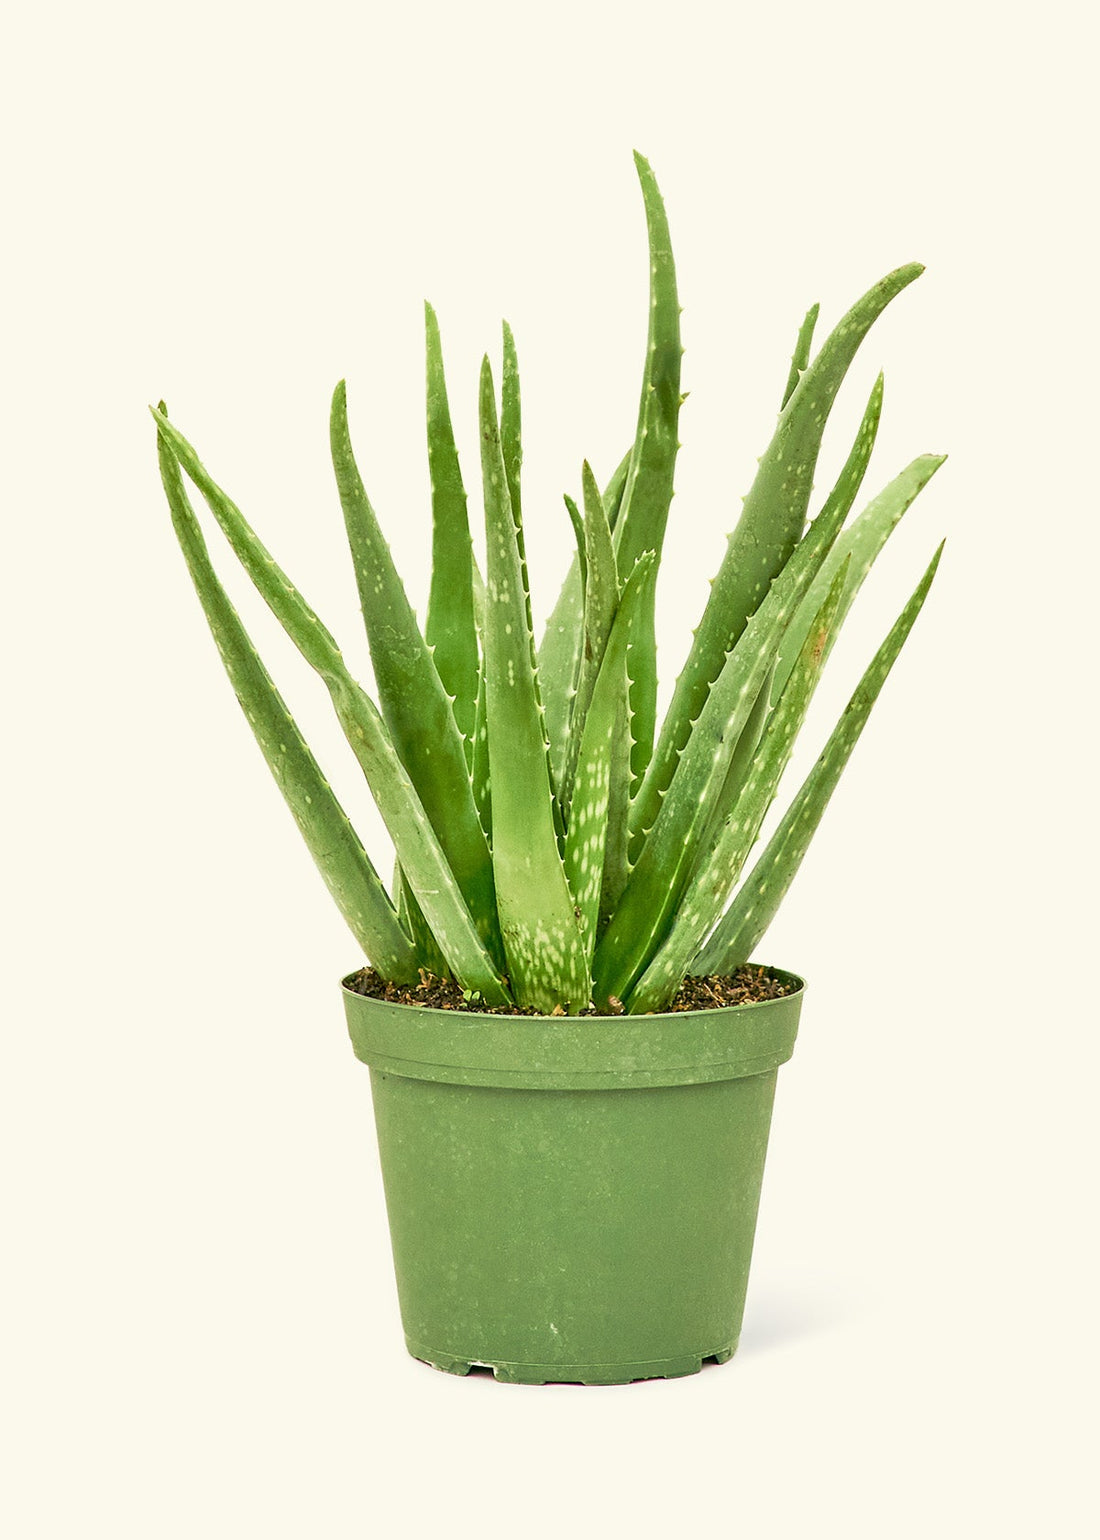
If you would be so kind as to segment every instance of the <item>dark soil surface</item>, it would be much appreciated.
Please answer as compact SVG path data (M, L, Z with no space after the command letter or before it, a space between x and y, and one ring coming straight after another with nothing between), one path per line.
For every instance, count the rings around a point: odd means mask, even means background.
M744 966L731 975L686 979L669 1008L672 1012L706 1010L779 998L792 992L793 986L762 967ZM421 982L415 986L398 985L383 979L373 969L365 969L349 978L349 986L364 996L402 1004L448 1010L511 1015L539 1015L534 1009L513 1007L486 1007L477 999L468 999L459 985L452 980L437 978L421 969ZM600 1014L590 1007L582 1015ZM621 1014L621 1008L609 1014Z

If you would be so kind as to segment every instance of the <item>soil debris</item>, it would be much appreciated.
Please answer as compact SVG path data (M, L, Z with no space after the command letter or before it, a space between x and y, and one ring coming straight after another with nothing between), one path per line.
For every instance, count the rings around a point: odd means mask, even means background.
M419 984L412 986L395 984L368 967L353 975L348 981L349 987L365 996L401 1004L447 1010L493 1014L532 1016L542 1014L531 1008L509 1007L486 1007L479 996L470 994L452 979L441 979L421 969ZM673 1012L708 1010L779 998L793 992L794 985L765 967L746 964L733 974L686 978L669 1008ZM622 1002L613 998L610 1012L598 1012L591 1005L576 1015L623 1014ZM560 1005L552 1014L565 1015Z

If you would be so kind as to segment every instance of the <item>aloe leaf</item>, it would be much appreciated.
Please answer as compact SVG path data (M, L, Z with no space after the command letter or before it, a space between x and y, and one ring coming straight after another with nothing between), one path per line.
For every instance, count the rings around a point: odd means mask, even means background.
M751 774L761 740L764 735L772 708L772 694L773 668L766 674L751 711L741 732L730 760L722 788L711 804L704 834L701 843L705 846L712 833L720 827L739 797L747 777Z
M835 328L802 376L782 411L770 445L761 460L715 580L683 670L680 675L632 817L636 840L640 840L652 823L675 768L678 757L727 654L793 550L803 528L823 433L832 404L860 342L887 304L923 271L919 264L911 264L888 275L863 296Z
M664 937L696 861L709 820L708 811L725 778L731 757L770 670L776 646L839 530L844 514L839 506L815 520L728 657L688 740L651 832L630 875L619 904L597 948L594 964L594 996L601 1005L613 996L624 1000Z
M921 580L858 685L822 753L751 872L713 934L690 967L695 975L727 974L747 961L768 927L791 884L880 691L922 607L938 567L943 548L942 542Z
M350 546L383 718L399 756L409 775L484 942L502 964L503 956L497 927L492 861L474 799L466 751L448 695L419 627L358 471L350 439L344 382L339 382L333 397L330 426L332 458ZM470 554L467 536L466 569L469 573Z
M836 551L846 536L842 530L822 568L829 573L829 582L822 584L820 572L787 630L780 647L781 654L790 657L790 663L783 669L782 680L777 683L775 668L764 685L732 757L724 786L713 802L710 829L718 828L738 798L746 774L751 770L759 737L766 731L770 706L780 695L808 627L813 623L837 568ZM830 520L845 519L861 486L876 439L883 399L883 379L880 373L873 387L851 450L822 509L822 515ZM635 855L640 847L641 833L637 826L634 831ZM792 631L800 626L794 648L788 646ZM811 596L814 601L812 610L809 606Z
M563 498L573 530L577 548L576 559L579 564L579 575L582 604L582 615L586 591L588 568L584 519L574 499L566 493Z
M479 637L483 634L484 626L485 602L485 583L475 558L472 568L472 586L474 613L476 630Z
M515 537L520 561L527 616L527 632L533 636L533 620L522 514L521 485L522 451L521 426L521 399L518 361L513 333L506 320L502 325L503 342L502 359L501 408L499 424L501 450L515 529ZM532 666L535 661L535 648L532 640L531 651Z
M830 652L840 627L874 561L904 514L947 457L924 455L916 458L875 497L848 529L843 530L781 644L772 695L778 698L792 669L804 636L812 624L815 611L840 565L848 561L848 576L837 620L828 643Z
M648 612L639 612L635 620L634 633L628 654L630 758L629 798L632 803L639 791L652 755L656 731L657 695L656 626L653 605Z
M491 846L492 828L492 810L488 745L485 677L483 669L480 673L475 718L475 733L473 746L472 784L474 797L483 829Z
M510 1004L510 997L497 964L487 949L439 843L431 823L391 741L380 714L366 693L351 681L338 681L331 692L339 721L365 775L381 815L392 838L403 873L454 976L464 988L481 994L487 1004Z
M781 404L781 410L785 408L799 381L809 364L813 334L819 314L819 306L816 302L806 314L799 331Z
M828 642L837 624L848 562L838 570L807 634L785 689L735 805L706 846L674 915L668 934L625 1004L629 1013L664 1010L677 991L696 952L721 913L758 834L792 750L823 667Z
M402 927L411 936L419 968L437 977L445 977L448 971L448 965L431 931L427 921L399 864L395 862L392 889Z
M513 516L520 533L520 549L523 550L522 533L521 476L522 461L521 399L518 360L513 332L506 320L502 325L502 368L500 430L501 446Z
M555 785L560 785L564 777L566 757L569 751L571 715L583 642L584 593L579 556L574 556L545 629L538 655L538 668L551 752L552 773ZM621 506L633 448L623 458L603 493L603 502L610 528L614 530Z
M153 412L165 441L203 496L252 581L301 653L326 682L340 724L364 773L395 846L397 857L440 947L462 986L481 993L488 1003L507 1003L509 998L498 969L488 953L418 795L394 747L377 707L349 674L334 640L268 553L236 505L210 477L190 444L160 412Z
M583 556L582 575L584 594L583 637L576 690L571 717L569 738L570 748L558 788L559 799L567 821L571 802L573 785L585 722L619 602L619 584L610 528L601 495L590 467L586 461L581 472L585 512L578 533ZM577 512L575 503L570 509L571 519Z
M611 750L610 789L604 855L604 864L597 929L598 937L602 936L619 904L630 873L629 850L630 725L628 691L628 684L626 680L618 703Z
M682 350L679 319L680 311L667 217L657 182L645 157L634 153L645 206L650 266L650 308L646 356L634 445L626 479L622 507L614 530L621 577L629 573L638 557L647 549L660 553L672 497L679 411L681 403L680 380Z
M623 457L603 491L602 497L610 529L614 532L617 527L625 495L627 480L633 455L633 447Z
M603 499L589 463L585 461L582 467L582 482L584 506L584 529L587 564L585 631L579 698L575 711L583 719L610 633L620 596L620 585L617 572L611 529Z
M401 983L416 982L418 958L371 861L278 692L213 569L203 535L183 485L179 466L163 433L157 433L160 470L175 529L190 574L231 683L263 755L338 908L372 965L384 976Z
M486 595L484 642L489 765L492 790L493 852L498 907L510 979L517 1003L547 1012L560 1005L583 1009L590 997L590 981L574 904L559 851L543 717L539 697L520 535L508 486L489 359L482 366L480 401L481 445L487 540Z
M645 364L634 444L604 492L604 503L615 544L620 580L630 572L638 556L648 549L660 552L672 496L680 396L681 348L678 297L668 224L661 195L648 161L636 153L635 159L645 206L650 263L650 313ZM556 785L564 781L572 727L572 706L580 665L583 607L579 563L573 562L546 628L538 660ZM637 674L630 697L634 724L631 771L641 778L652 744L656 705L654 624L639 617L631 667Z
M569 750L569 725L583 640L583 585L579 557L574 555L558 598L549 617L538 656L539 677L544 701L547 733L551 748L552 768L555 784L561 783Z
M626 585L606 643L601 653L600 666L580 735L577 769L564 855L565 869L580 917L585 954L590 966L595 943L603 880L616 730L620 725L626 692L626 653L635 611L656 574L656 555L650 551L639 560Z
M465 740L469 761L474 734L479 660L473 593L473 560L466 494L454 436L445 378L438 321L432 306L425 304L427 401L427 435L432 507L432 571L425 635L444 689L452 699L455 720Z
M646 357L633 453L625 487L622 507L615 529L615 547L621 578L630 572L636 559L646 550L661 551L674 488L674 471L678 446L678 418L682 399L680 385L682 348L679 319L680 313L670 235L662 197L647 160L634 154L645 205L650 261L650 310ZM652 755L656 723L656 689L655 590L651 590L648 614L637 615L629 656L631 736L631 797L640 785Z

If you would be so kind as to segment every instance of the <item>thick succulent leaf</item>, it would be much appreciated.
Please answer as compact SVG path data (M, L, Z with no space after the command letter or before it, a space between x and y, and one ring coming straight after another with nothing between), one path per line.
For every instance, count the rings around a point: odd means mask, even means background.
M753 765L757 742L766 725L772 702L779 697L807 630L814 621L830 585L822 585L820 572L787 630L780 648L780 656L789 656L790 662L782 669L782 682L777 686L775 668L763 687L733 755L723 788L714 800L709 829L716 829L727 816L739 796L746 775ZM862 483L874 445L880 420L883 394L883 379L880 373L872 390L851 450L823 507L822 514L830 520L846 518ZM836 550L846 536L842 531L823 566L831 578L837 569ZM792 630L800 626L797 645L791 652L787 647ZM636 825L634 829L635 856L640 848L642 837L641 829ZM811 595L815 600L813 610L807 608Z
M488 1004L509 1004L509 995L498 966L487 949L413 785L404 768L375 705L358 685L341 679L332 686L333 700L341 725L364 772L381 815L392 838L403 873L455 978L468 990L481 994Z
M797 661L734 807L707 844L676 911L667 936L625 1005L630 1013L664 1010L671 1001L701 944L720 916L758 834L790 755L820 675L828 643L837 621L846 572L847 562L837 572L807 634Z
M602 884L596 936L602 936L617 909L630 874L629 849L629 815L630 751L628 690L625 684L619 701L611 746L610 784Z
M584 511L579 533L584 594L583 637L576 692L571 717L569 737L570 749L566 756L563 776L556 790L567 822L572 799L574 778L586 719L619 602L619 584L610 528L602 498L589 465L585 462L582 472ZM570 511L572 518L577 509L573 504Z
M502 324L503 341L502 362L501 407L499 423L500 443L515 530L515 539L519 555L526 608L528 633L533 636L533 620L522 514L521 486L522 453L520 377L514 337L508 322ZM535 662L535 648L532 640L531 649L532 667Z
M661 944L695 863L708 825L708 812L725 779L731 757L770 670L778 642L838 532L843 515L840 507L816 519L725 662L685 748L642 853L628 880L620 902L598 946L594 962L594 996L601 1005L614 995L623 1001Z
M635 611L656 574L656 553L646 553L638 562L625 587L606 645L601 652L600 667L580 734L578 763L564 856L565 870L580 914L584 948L589 965L594 949L603 880L616 731L622 720L627 688L626 653Z
M630 782L629 795L631 804L638 794L651 759L656 734L657 690L655 596L647 610L639 611L635 621L634 632L628 654L629 696Z
M576 541L582 603L582 610L587 587L587 578L588 570L584 519L574 499L565 493L563 499L566 506Z
M473 561L466 493L454 437L445 378L438 321L431 305L425 304L427 437L432 505L432 570L425 633L439 677L453 701L454 717L465 740L468 760L472 758L479 660L473 593Z
M648 549L660 553L673 492L674 467L678 448L677 429L681 399L680 382L682 350L679 321L680 311L667 217L657 182L647 161L636 152L635 161L642 189L646 215L650 266L650 305L647 347L634 445L626 481L621 511L615 527L615 541L621 576L628 574L639 556Z
M484 831L491 846L492 828L492 817L486 698L484 670L480 673L476 708L473 753L472 782L475 801Z
M418 968L437 977L445 977L448 972L448 965L431 931L427 921L399 864L395 862L392 889L402 927L412 937Z
M335 641L266 550L238 508L209 475L189 443L160 412L154 413L162 434L183 469L199 489L246 571L297 647L325 681L344 732L365 775L381 815L394 842L397 857L439 945L457 979L469 990L480 992L489 1003L506 1003L509 998L498 968L489 955L417 793L395 749L377 708L348 672Z
M199 598L232 685L262 753L337 906L372 965L386 977L402 983L415 982L418 958L374 867L277 690L212 567L203 535L183 485L179 466L163 434L157 434L160 469L176 533Z
M583 640L583 584L579 557L574 555L558 598L550 614L538 656L539 677L544 703L555 785L561 783L569 750L569 725Z
M476 807L464 743L448 696L420 630L356 465L348 425L344 382L334 392L330 425L331 453L353 560L382 714L398 754L413 783L484 941L502 965L504 959L497 927L492 861ZM467 541L467 573L470 559Z
M625 496L627 481L633 456L633 447L623 457L603 491L602 498L610 527L613 533L617 527Z
M574 556L547 624L538 655L538 668L551 752L552 773L555 785L560 785L564 777L566 757L569 751L571 716L583 643L584 592L579 556ZM603 493L603 502L610 526L613 531L620 511L633 449L623 458Z
M709 941L692 963L690 972L699 975L731 973L751 956L786 894L885 681L921 609L935 575L943 548L941 544L921 581L862 678L816 764L798 792L777 829Z
M754 765L757 751L772 709L772 682L775 669L770 669L765 677L730 760L722 788L711 804L701 842L704 848L732 810Z
M489 764L492 791L493 851L498 907L510 979L517 1003L547 1012L560 1005L582 1010L590 998L589 976L575 907L559 851L543 717L539 697L520 540L502 451L491 372L487 358L482 367L480 410L487 549L484 645Z
M651 824L684 743L728 652L788 558L802 532L824 429L832 404L861 340L889 302L920 274L922 267L913 263L886 276L856 303L827 339L814 361L804 372L781 413L771 444L762 458L724 556L671 701L631 822L637 840Z
M522 527L521 474L522 465L521 400L518 360L513 332L505 321L502 325L502 371L500 429L501 447L514 519L520 532L520 547L523 551Z
M819 306L816 302L806 314L799 331L781 404L781 411L786 406L810 360L813 334L819 314Z
M945 460L946 456L923 455L915 459L874 498L848 529L843 530L787 633L781 646L772 693L777 700L793 667L803 640L813 621L814 614L840 565L848 562L848 575L836 625L827 644L830 651L837 633L874 561L905 512Z
M874 384L849 454L823 507L821 517L831 524L844 522L862 483L876 439L883 399L883 378L880 373ZM746 771L752 764L756 741L766 722L771 701L780 693L774 686L774 670L772 678L762 690L731 760L725 783L713 802L710 815L711 828L715 828L727 815L738 797ZM659 804L656 769L643 784L641 792L631 808L631 858L636 862L640 856L648 826L656 815ZM818 608L825 593L815 584ZM806 616L806 606L803 602L799 613ZM805 623L812 621L812 612Z
M275 562L249 525L240 510L208 474L191 445L159 409L151 409L162 439L171 449L179 464L199 490L242 564L263 598L308 662L324 676L344 672L343 660L334 638Z
M629 573L638 557L647 550L661 552L674 486L674 471L678 446L678 418L682 400L680 384L682 350L679 320L680 313L670 236L663 201L649 163L639 154L634 155L645 202L650 262L650 312L646 357L633 454L627 476L621 512L615 528L615 547L621 577ZM648 614L638 613L629 655L631 740L631 797L640 785L652 753L656 722L656 653L653 591Z

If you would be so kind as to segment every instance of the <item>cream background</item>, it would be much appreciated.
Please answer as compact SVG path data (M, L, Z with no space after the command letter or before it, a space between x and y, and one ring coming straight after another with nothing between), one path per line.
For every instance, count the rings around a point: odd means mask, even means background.
M1093 13L1081 3L782 6L504 5L149 5L27 6L5 27L3 429L7 1025L1 1088L3 1527L15 1540L665 1534L872 1538L1095 1534L1095 1004L1095 157ZM401 1344L364 1072L349 1054L335 980L358 959L245 732L172 542L144 404L160 396L354 656L356 609L325 449L328 393L345 374L363 471L418 602L426 597L421 299L437 304L468 472L477 361L508 315L524 373L530 553L544 615L570 539L559 497L587 454L606 474L631 435L645 327L644 227L631 147L650 155L668 203L686 314L684 447L661 598L662 674L669 685L776 408L798 320L816 298L826 326L884 270L916 257L929 269L873 330L838 407L818 486L842 455L877 367L888 377L872 489L923 450L952 454L904 524L845 630L803 751L806 763L942 534L949 540L938 583L764 951L811 979L798 1053L782 1074L742 1352L727 1370L631 1388L530 1390L439 1376L407 1359ZM377 853L377 834L306 672L251 605L258 635Z

